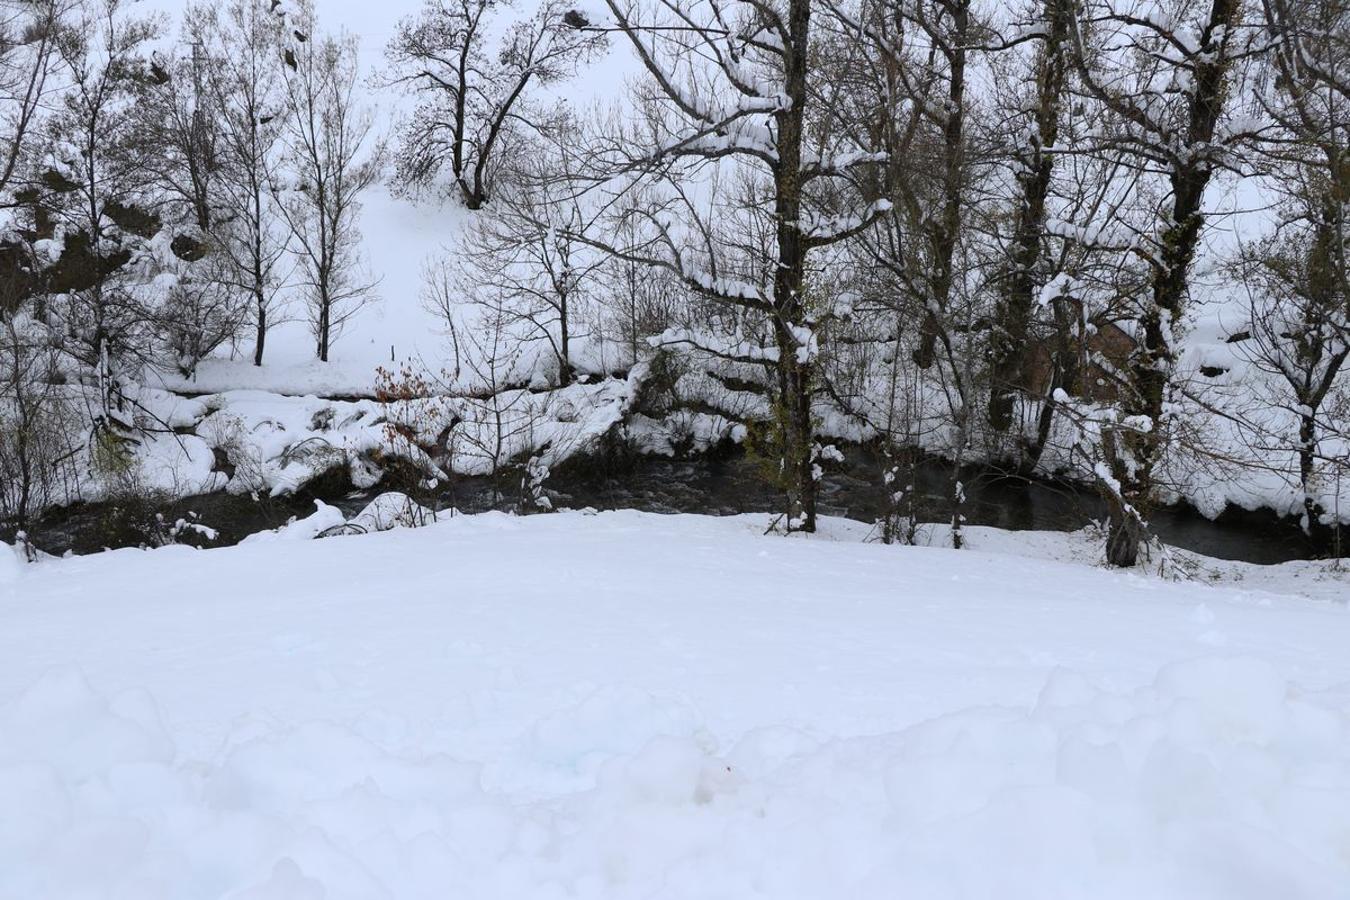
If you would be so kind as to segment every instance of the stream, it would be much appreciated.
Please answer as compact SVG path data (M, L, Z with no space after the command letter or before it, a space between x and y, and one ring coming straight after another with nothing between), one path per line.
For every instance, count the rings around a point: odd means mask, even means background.
M644 456L613 466L591 460L564 464L544 484L555 508L634 509L658 513L695 513L721 515L779 510L779 498L761 476L754 461L739 454L681 460ZM316 498L341 508L350 518L387 487L355 492L344 479L326 478L293 496L262 499L219 493L183 498L149 509L125 509L109 503L82 504L50 512L30 530L30 538L42 551L88 553L111 547L140 545L161 515L168 525L183 517L216 530L216 539L189 541L206 547L233 544L253 533L285 524L291 517L311 514ZM1093 490L1066 482L1009 478L986 467L963 470L967 523L1016 530L1076 530L1105 517L1105 508ZM1214 521L1183 505L1158 509L1149 522L1164 543L1214 557L1266 564L1326 555L1289 520L1267 511L1251 512L1231 508ZM853 447L842 467L824 475L819 512L873 523L882 514L881 463L869 450ZM498 494L487 477L458 477L436 497L437 505L469 513L517 506L518 478L504 477ZM915 511L920 522L949 522L950 462L926 457L913 468Z

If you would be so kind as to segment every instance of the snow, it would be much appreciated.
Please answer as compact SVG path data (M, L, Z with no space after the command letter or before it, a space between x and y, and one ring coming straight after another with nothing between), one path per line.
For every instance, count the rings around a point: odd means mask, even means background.
M563 513L534 516L458 516L421 528L318 540L257 541L226 549L125 550L23 566L0 582L0 896L175 898L825 898L1333 898L1350 896L1350 613L1347 575L1324 569L1327 602L1296 595L1296 570L1278 566L1259 589L1228 568L1220 588L1033 557L1078 558L1087 538L966 529L974 552L861 543L865 525L832 519L814 540L763 536L767 518Z
M22 562L16 548L0 540L0 585L10 584L18 579L22 569Z
M634 384L628 380L607 378L544 392L515 388L485 399L463 396L442 396L391 401L326 399L312 395L292 396L265 390L232 390L188 400L160 390L142 389L138 398L141 419L175 431L144 435L134 450L136 484L175 498L222 489L237 494L264 493L273 496L293 493L328 472L345 469L355 487L368 488L379 482L390 459L403 459L432 478L444 478L447 471L477 476L537 454L544 465L555 465L572 455L592 452L630 408ZM83 499L98 499L117 487L92 479L82 487ZM218 470L217 453L233 468L230 475ZM501 443L495 439L498 415L504 425ZM428 455L428 450L444 457L444 470ZM724 433L736 427L725 422Z
M726 441L742 444L748 432L745 426L721 415L687 410L677 410L659 420L639 414L632 416L626 424L623 435L636 452L647 455L673 457L680 453L705 452Z
M315 499L316 511L309 516L295 519L278 528L249 535L242 543L270 543L280 541L288 542L312 540L328 530L337 528L347 522L340 509Z
M384 531L397 528L418 527L431 522L437 518L437 511L421 506L405 493L392 491L379 494L349 522L358 529L366 531Z

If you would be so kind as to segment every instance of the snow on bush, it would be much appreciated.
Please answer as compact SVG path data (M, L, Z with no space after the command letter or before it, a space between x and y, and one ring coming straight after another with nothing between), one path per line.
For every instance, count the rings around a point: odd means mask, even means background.
M783 726L755 729L727 748L717 748L689 706L612 688L542 719L493 770L399 745L375 724L242 722L209 759L188 759L174 749L150 697L140 691L107 695L70 670L49 674L0 708L0 895L18 897L327 898L731 898L1070 897L1217 900L1344 897L1350 880L1350 711L1344 699L1305 694L1262 661L1240 658L1205 658L1164 667L1151 684L1128 694L1100 690L1072 671L1056 670L1031 709L980 708L949 715L891 734L823 741Z
M491 398L439 397L409 399L383 403L370 400L346 401L307 397L289 397L258 391L233 391L205 398L209 411L196 430L207 444L222 451L235 471L226 488L233 493L261 492L276 495L292 493L333 469L344 469L355 486L366 489L378 483L391 460L403 460L429 478L444 478L447 472L479 476L534 455L552 466L574 454L591 451L624 414L629 394L627 382L612 379L548 392L510 390ZM439 464L427 451L438 453Z
M747 435L746 426L721 415L678 409L659 419L652 418L641 414L634 414L627 420L625 432L630 446L639 454L671 457L681 453L698 453L708 451L727 441L742 443Z

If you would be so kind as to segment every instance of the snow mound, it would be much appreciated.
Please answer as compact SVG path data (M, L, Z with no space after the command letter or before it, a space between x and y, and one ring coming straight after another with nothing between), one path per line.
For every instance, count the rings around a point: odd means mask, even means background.
M343 525L346 521L341 509L315 499L316 511L307 517L293 520L287 524L278 528L249 535L240 543L249 544L266 543L277 541L311 540L328 530Z
M1307 695L1260 659L1210 657L1164 666L1150 685L1127 694L1100 690L1072 671L1055 670L1030 710L977 707L884 735L824 741L787 727L758 728L720 752L688 705L606 687L538 721L520 743L515 788L539 787L531 797L491 788L480 765L385 746L339 723L242 724L210 760L181 759L144 692L107 698L72 670L53 672L0 708L0 896L231 898L597 898L947 898L1336 898L1350 891L1350 711L1327 695ZM572 781L533 782L543 770L567 771Z
M438 519L436 511L420 505L407 494L395 490L379 494L356 515L349 520L349 524L367 532L392 530L399 528L421 527Z

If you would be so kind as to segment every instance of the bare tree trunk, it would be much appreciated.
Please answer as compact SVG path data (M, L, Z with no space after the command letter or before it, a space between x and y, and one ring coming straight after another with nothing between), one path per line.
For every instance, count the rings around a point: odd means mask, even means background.
M1009 271L1005 278L996 313L992 351L992 388L989 409L989 423L1000 433L1011 428L1017 391L1026 389L1024 373L1029 348L1028 329L1036 301L1037 267L1044 249L1046 211L1055 161L1049 151L1056 143L1067 67L1063 49L1068 35L1068 13L1065 0L1045 0L1043 16L1047 29L1036 67L1035 131L1028 145L1014 152L1021 167L1019 177L1022 193L1019 201ZM1042 420L1054 409L1049 401L1042 406ZM1048 430L1049 423L1042 421L1041 427Z
M1162 446L1168 389L1174 357L1173 343L1186 306L1190 267L1197 249L1204 220L1203 196L1218 162L1214 154L1217 128L1228 94L1228 78L1233 62L1228 48L1239 19L1240 0L1212 0L1198 40L1176 65L1184 69L1193 86L1185 95L1179 114L1182 123L1175 129L1148 110L1097 83L1079 45L1074 61L1090 91L1139 133L1131 151L1146 159L1160 154L1167 162L1170 201L1148 258L1152 271L1148 295L1141 300L1136 320L1138 348L1126 369L1118 439L1103 442L1114 485L1107 493L1119 492L1119 498L1105 497L1111 508L1108 556L1113 565L1132 566L1137 559L1144 521L1155 495L1155 470Z
M317 355L319 360L326 363L329 358L329 348L331 324L331 302L325 297L320 300L321 305L319 321L317 325L318 338Z
M800 329L804 324L803 296L806 248L800 225L802 147L811 5L809 0L790 0L787 26L792 41L784 57L785 90L793 102L775 116L778 127L778 162L774 174L778 262L774 280L774 331L778 352L782 464L788 495L788 513L792 528L808 532L815 531L818 485L814 475L813 453L814 433L811 411L813 364L808 354L801 353Z
M268 326L267 309L266 302L260 291L255 291L256 311L256 334L254 358L254 365L258 367L262 365Z
M929 369L936 361L936 346L943 327L939 319L947 310L954 279L954 259L960 236L965 180L965 141L967 41L970 23L969 10L970 0L943 0L942 9L951 17L950 36L952 43L945 51L949 66L942 143L941 209L939 215L926 224L931 250L930 295L920 329L919 344L914 353L914 360L920 368Z
M572 365L570 359L570 334L568 301L565 293L559 297L559 387L566 387L571 384L573 376Z

